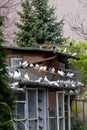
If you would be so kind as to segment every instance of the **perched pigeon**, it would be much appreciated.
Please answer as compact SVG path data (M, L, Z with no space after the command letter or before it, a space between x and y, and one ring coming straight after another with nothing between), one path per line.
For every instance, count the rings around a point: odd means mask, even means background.
M78 53L73 53L72 56L76 56L77 54Z
M38 69L41 71L46 71L47 67L48 66L42 66Z
M20 91L24 91L24 88L16 88L16 90Z
M59 84L57 82L53 82L53 84L59 87Z
M72 77L74 76L74 73L72 73L68 72L67 75L67 76L71 78Z
M75 93L73 92L75 91L71 90L68 92L72 95Z
M45 74L44 81L45 81L49 83L51 81L48 80L46 75Z
M58 74L62 76L64 76L66 74L62 71L58 70Z
M78 94L79 92L79 90L74 90L75 94Z
M15 70L13 76L13 78L20 78L21 76L21 72L19 70Z
M67 48L65 48L63 52L64 53L66 53Z
M34 66L31 62L29 66L32 67Z
M22 64L22 65L24 68L28 66L29 65L27 61L24 61Z
M39 67L40 67L37 63L34 68L35 69L39 69Z
M44 81L45 81L51 85L55 85L59 87L59 83L58 85L57 81L49 81L47 78L47 76L45 76Z
M54 66L51 70L52 73L55 73L55 69Z
M36 82L40 83L41 81L42 83L43 79L41 76L39 79L34 82Z
M14 72L12 72L8 71L8 76L11 78L13 78L14 74Z
M8 85L10 86L10 87L14 89L16 87L19 85L19 82L15 82Z
M30 80L28 73L27 72L24 76L24 80Z

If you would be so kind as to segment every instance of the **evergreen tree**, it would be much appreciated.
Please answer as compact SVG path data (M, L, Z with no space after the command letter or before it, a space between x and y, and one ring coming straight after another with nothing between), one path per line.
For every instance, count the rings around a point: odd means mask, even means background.
M35 10L37 17L41 22L39 23L36 35L37 39L36 37L37 43L44 44L42 43L51 44L60 44L65 41L65 37L64 39L62 33L63 24L63 20L62 20L59 22L57 22L57 18L55 16L55 8L48 6L48 0L32 0L33 4L35 8Z
M11 110L13 113L14 107L14 98L13 93L10 88L9 88L7 84L8 80L7 74L6 65L5 61L7 53L6 52L4 46L3 48L3 43L4 43L2 31L1 27L3 23L4 18L1 16L0 17L0 130L13 130L13 125L11 121Z
M37 24L37 19L33 10L32 7L31 3L27 0L26 1L22 3L22 7L23 11L22 12L18 12L18 14L20 17L20 22L15 24L17 25L16 26L20 29L18 30L20 31L15 33L17 37L16 36L15 42L20 46L28 46L29 47L35 44L36 44L36 36L35 38L37 27L36 28Z
M55 9L53 7L49 7L47 4L47 0L26 0L26 1L22 3L22 8L23 8L22 12L18 12L18 15L19 13L21 24L20 22L16 24L19 29L19 32L17 33L16 34L15 42L20 46L32 46L32 44L60 44L65 41L65 38L63 38L62 33L63 24L63 20L62 20L59 22L58 23L54 13Z

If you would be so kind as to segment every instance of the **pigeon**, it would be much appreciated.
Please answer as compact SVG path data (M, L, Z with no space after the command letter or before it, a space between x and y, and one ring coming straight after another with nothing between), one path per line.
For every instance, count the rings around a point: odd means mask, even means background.
M36 82L40 83L41 81L42 83L43 79L41 76L39 79L34 82Z
M72 73L68 72L67 75L67 76L71 78L72 77L74 76L74 73Z
M46 71L47 67L48 66L41 66L39 69L39 71Z
M22 61L20 61L18 67L22 67Z
M16 90L20 91L24 91L24 88L16 88Z
M72 95L75 93L73 92L75 91L71 90L68 92Z
M71 87L75 87L75 83L71 83Z
M73 53L72 56L76 56L77 54L78 53Z
M62 76L64 76L66 74L62 71L58 70L58 74Z
M55 73L55 69L54 66L51 70L52 73Z
M37 63L34 68L35 69L39 69L39 67L40 67Z
M45 81L49 83L51 86L53 84L59 87L59 83L58 85L57 81L50 81L48 80L46 75L45 74L44 81Z
M13 89L15 89L15 86L16 88L19 84L19 82L15 82L8 85Z
M17 71L14 71L13 78L20 78L21 76L21 72L19 70L15 70Z
M59 87L59 84L57 82L53 82L53 84Z
M43 69L43 71L46 71L47 70L47 66L44 66Z
M24 76L24 80L30 80L28 73L27 72Z
M8 76L11 78L13 78L14 74L14 72L12 72L8 71Z
M34 66L31 62L29 66L32 67Z
M64 53L66 53L67 48L65 48L63 52Z
M49 82L50 82L47 78L47 76L45 74L44 81Z
M24 68L28 66L29 65L27 61L24 61L22 64L22 65Z
M83 86L83 83L79 81L77 82L77 86Z

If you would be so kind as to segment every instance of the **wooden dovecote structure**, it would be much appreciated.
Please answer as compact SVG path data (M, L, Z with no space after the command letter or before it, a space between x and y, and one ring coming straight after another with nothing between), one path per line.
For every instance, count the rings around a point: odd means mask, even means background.
M9 53L6 60L7 60L7 66L9 78L9 85L17 96L17 100L16 113L17 115L15 119L15 126L17 130L28 130L26 129L33 130L71 130L70 117L71 119L70 108L70 98L71 94L76 94L81 85L82 85L81 80L80 72L75 71L72 65L68 63L68 58L74 58L78 60L79 58L52 50L48 50L36 48L32 48L14 47L6 47L6 49Z

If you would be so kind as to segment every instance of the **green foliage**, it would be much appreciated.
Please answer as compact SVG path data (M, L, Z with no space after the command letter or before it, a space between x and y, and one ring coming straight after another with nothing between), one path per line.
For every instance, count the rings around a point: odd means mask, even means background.
M66 53L68 54L72 54L76 52L78 54L76 56L80 58L80 60L69 59L69 63L70 61L73 65L74 64L76 70L80 70L82 72L83 76L83 83L86 84L87 84L87 43L83 42L78 42L74 40L73 41L69 42L67 42L65 46L65 43L64 46L61 47L61 51L63 52L66 45L67 49ZM70 46L70 43L72 42L72 46Z
M71 121L71 130L87 130L87 126L85 124L84 126L80 119L78 119L72 118Z
M23 3L22 4L22 10L23 8L22 12L18 12L18 14L20 17L20 23L16 23L16 25L19 29L19 33L18 31L16 34L15 42L20 46L32 46L36 44L60 44L65 41L65 38L63 38L62 33L63 24L63 20L62 20L59 22L56 21L56 18L54 13L55 9L53 7L49 7L47 4L47 0L42 1L42 0L27 0Z
M1 102L3 102L9 105L9 106L12 112L13 110L14 112L14 98L13 93L9 87L8 86L8 80L6 67L6 63L5 61L7 53L4 47L3 46L3 41L4 43L2 31L0 26L0 130L6 130L4 129L9 130L13 130L13 126L11 122L4 125L2 124L10 120L11 119L10 114L7 108L2 105Z
M0 26L2 26L4 21L4 17L2 16L0 16Z

